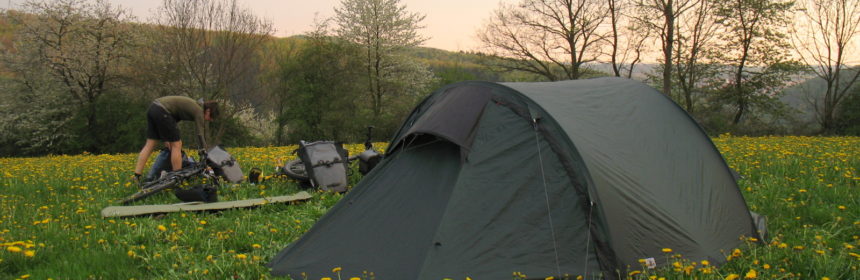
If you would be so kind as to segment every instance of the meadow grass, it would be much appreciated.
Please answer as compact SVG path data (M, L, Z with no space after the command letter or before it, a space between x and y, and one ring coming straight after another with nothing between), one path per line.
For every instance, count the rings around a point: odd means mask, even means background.
M230 278L245 279L272 278L264 264L288 244L298 238L343 196L336 194L316 192L311 200L290 204L272 204L253 209L223 211L216 213L194 212L169 214L159 218L149 217L102 219L99 210L136 191L130 181L130 172L136 155L84 155L0 159L0 279L30 278L35 279L219 279ZM750 208L767 216L771 237L763 245L748 239L748 245L726 253L727 262L718 268L706 262L692 260L667 252L666 258L672 258L672 266L653 270L633 270L628 278L641 279L859 279L860 251L860 204L855 194L860 186L860 137L767 137L755 138L722 136L713 139L729 164L744 177L738 182ZM301 190L294 181L272 178L259 185L245 183L224 185L218 194L221 201L291 194ZM290 160L295 146L228 149L246 169L259 166L269 176L278 159ZM135 204L169 204L178 201L171 193L165 192ZM337 264L332 264L332 279L368 278L361 275L338 275ZM351 154L357 154L363 147L358 144L347 146ZM512 278L543 277L518 275L512 272ZM356 173L350 179L354 183L359 179Z

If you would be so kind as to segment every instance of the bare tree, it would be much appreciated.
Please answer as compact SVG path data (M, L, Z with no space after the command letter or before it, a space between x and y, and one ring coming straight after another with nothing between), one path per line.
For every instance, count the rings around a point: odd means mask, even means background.
M610 0L607 2L609 17L609 22L611 31L606 38L609 58L613 73L616 77L622 77L631 78L636 65L642 61L642 55L648 52L648 41L652 39L650 28L646 28L640 23L632 19L627 13L632 10L632 2L628 0Z
M260 70L260 66L257 60L260 52L271 37L273 30L271 23L256 16L248 9L239 5L237 0L164 0L157 11L153 20L157 27L154 33L153 55L159 58L163 69L158 83L162 85L162 94L184 94L192 97L213 100L220 100L232 106L226 106L225 116L229 117L242 110L250 109L247 99L261 88L256 77ZM217 144L223 135L226 122L221 122L214 136L212 143Z
M847 59L857 52L855 48L860 41L858 37L860 22L860 0L805 0L797 2L801 8L794 22L798 32L792 32L794 49L801 55L801 59L805 64L810 65L815 74L825 82L826 86L823 96L822 104L813 104L824 132L831 132L835 127L835 116L840 103L848 93L860 76L860 69L855 69L853 74L844 70L849 68ZM817 102L820 98L812 98Z
M658 34L661 42L662 58L663 64L662 75L663 93L668 96L672 96L672 79L675 50L674 50L677 33L677 20L685 13L694 7L699 2L705 0L636 0L636 4L638 11L636 18L641 24L648 27Z
M477 36L489 53L504 58L506 63L496 65L503 69L523 71L540 75L549 80L578 79L582 77L584 64L596 60L600 53L600 45L608 35L599 28L602 23L612 20L604 7L605 2L593 0L521 0L517 5L502 4L492 15L488 22L478 32Z
M125 85L125 75L122 70L135 42L133 27L129 22L133 19L126 10L113 6L105 0L90 1L80 0L34 0L23 3L24 13L15 13L15 21L22 26L18 31L17 40L13 50L7 50L6 66L17 75L24 87L34 92L53 95L53 89L45 90L42 83L49 83L59 85L59 91L65 93L66 104L83 115L90 133L96 134L96 102L106 93ZM100 146L84 147L91 151L99 151Z
M719 2L717 11L718 21L722 26L721 38L723 50L720 54L722 62L729 65L732 79L730 86L726 89L736 108L732 123L737 125L758 97L762 97L766 92L779 87L795 69L793 62L787 59L787 48L786 35L779 29L788 24L787 12L792 8L794 2L779 0L728 0Z
M712 63L704 61L710 51L714 51L714 42L718 28L714 14L714 1L697 1L689 12L678 21L677 31L675 64L677 67L674 78L680 91L679 95L687 112L693 113L695 109L694 102L694 93L714 84L708 81L718 78L717 67Z

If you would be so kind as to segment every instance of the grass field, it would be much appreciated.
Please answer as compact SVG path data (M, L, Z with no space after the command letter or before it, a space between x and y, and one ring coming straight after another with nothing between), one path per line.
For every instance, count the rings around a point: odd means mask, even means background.
M273 204L250 210L235 210L216 213L173 213L158 219L147 217L120 219L102 219L99 210L137 189L129 181L135 155L83 155L30 158L0 158L0 279L28 278L33 279L183 279L248 279L271 278L264 264L280 250L304 232L342 196L316 192L312 200L291 205ZM723 136L713 139L730 165L742 174L740 186L751 209L768 216L771 239L762 245L751 244L725 254L729 261L720 267L668 253L674 265L657 270L636 270L628 277L641 279L860 279L860 204L857 193L860 188L860 137L772 137L754 138ZM294 183L285 179L272 179L260 185L240 184L221 188L220 200L248 199L262 196L291 194L300 191ZM229 149L244 167L260 167L267 171L273 170L277 158L289 158L294 147L281 147ZM164 192L139 204L176 203L174 195ZM369 278L361 275L338 275L335 263L331 279ZM361 145L348 145L352 155L362 149ZM522 278L512 272L512 278Z

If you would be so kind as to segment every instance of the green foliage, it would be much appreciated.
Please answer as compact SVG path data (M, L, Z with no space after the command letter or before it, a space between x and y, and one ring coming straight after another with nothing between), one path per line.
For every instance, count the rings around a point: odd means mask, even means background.
M287 108L276 118L285 119L288 126L287 138L290 143L296 143L300 140L312 141L325 139L342 141L355 140L360 132L367 113L360 111L358 106L363 98L360 86L364 85L359 72L361 63L358 59L358 49L353 45L322 34L313 34L302 46L295 57L280 62L279 76L280 82L286 85L284 98Z
M851 135L860 136L860 86L855 86L851 92L845 98L840 104L840 109L836 121L836 134L843 135Z
M149 104L137 101L118 93L108 93L93 104L96 106L94 122L88 125L86 120L88 116L86 111L77 111L70 121L69 129L71 134L76 136L73 140L64 142L59 152L64 154L85 151L93 153L124 153L138 151L143 144L146 126L145 112Z

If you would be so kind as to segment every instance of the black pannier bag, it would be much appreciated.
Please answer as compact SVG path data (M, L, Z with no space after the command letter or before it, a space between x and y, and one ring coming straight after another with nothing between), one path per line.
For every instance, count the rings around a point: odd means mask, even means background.
M217 194L217 187L212 185L198 185L185 189L178 189L174 190L174 193L179 200L186 202L202 202L209 203L218 201Z
M218 175L226 179L228 182L235 183L241 182L244 178L241 168L237 160L219 146L215 146L207 152L207 157L208 165L213 168L214 172Z
M318 188L324 191L345 192L348 183L347 176L348 164L347 160L348 156L348 151L344 149L342 143L330 141L323 141L309 142L301 141L298 150L298 155L305 167L306 172L312 187Z
M372 149L368 148L368 149L358 155L359 160L359 171L362 175L366 175L382 160L382 155L378 153Z

